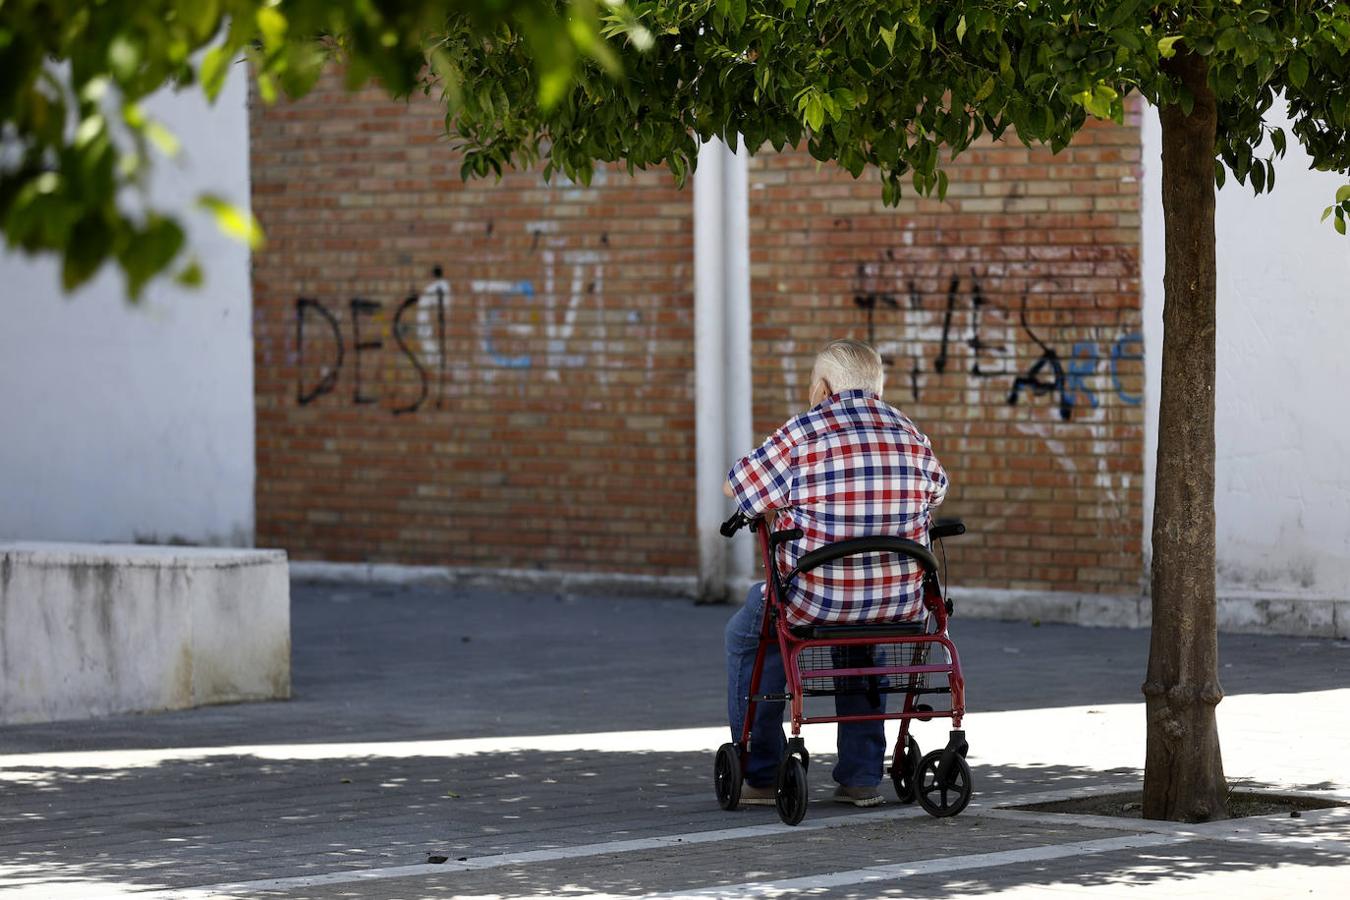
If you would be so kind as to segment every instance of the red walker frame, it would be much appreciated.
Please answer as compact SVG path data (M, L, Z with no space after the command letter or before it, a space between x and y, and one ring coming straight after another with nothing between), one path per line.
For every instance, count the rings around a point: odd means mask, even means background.
M729 535L747 523L756 533L766 577L764 612L740 741L733 748L738 764L730 806L724 794L723 754L731 744L719 751L717 791L724 808L736 808L746 766L756 703L786 701L791 707L791 737L779 775L777 807L784 821L796 825L805 813L805 770L810 760L799 732L804 724L900 719L901 726L888 771L902 803L917 799L934 816L956 815L970 798L970 771L964 760L967 746L961 726L965 710L965 683L956 646L947 634L951 602L943 598L932 552L918 543L894 538L863 538L830 545L805 556L785 579L781 578L773 556L779 544L801 537L798 529L771 534L763 518L748 519L737 513L722 528ZM915 560L924 569L922 601L934 627L928 630L928 617L910 622L798 628L811 634L803 637L788 624L783 605L784 583L799 573L855 553L873 553L890 550ZM803 684L807 679L881 675L904 680L909 689L892 689L889 693L905 692L902 711L860 715L804 715ZM914 647L910 665L894 665L801 669L799 655L812 647L884 646L899 645ZM921 758L910 732L911 721L950 717L953 727L946 747ZM761 695L760 682L770 640L778 644L786 676L785 695ZM800 759L800 787L787 787L801 797L785 797L784 768L794 756ZM917 701L922 693L950 693L950 710L936 710ZM960 521L936 523L930 533L935 539L965 532ZM946 652L949 663L924 663L922 649L937 644ZM918 675L945 675L946 688L920 687ZM940 801L927 802L925 792L940 794ZM949 791L957 791L957 801L948 803Z

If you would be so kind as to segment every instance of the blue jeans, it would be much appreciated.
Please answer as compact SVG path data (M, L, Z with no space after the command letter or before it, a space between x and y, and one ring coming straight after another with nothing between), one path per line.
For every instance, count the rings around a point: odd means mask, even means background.
M760 583L751 588L744 605L730 618L725 630L728 676L728 711L733 743L741 739L754 664L758 648L765 601ZM880 783L886 749L883 720L839 724L837 738L838 762L833 771L834 781L847 786L874 787ZM746 771L746 783L756 787L766 787L775 784L777 768L786 750L783 717L785 702L758 702L756 706ZM771 635L759 686L759 693L783 693L786 685L786 675L776 639ZM874 714L879 710L866 695L847 695L835 697L836 715ZM885 694L880 694L880 711L885 709Z

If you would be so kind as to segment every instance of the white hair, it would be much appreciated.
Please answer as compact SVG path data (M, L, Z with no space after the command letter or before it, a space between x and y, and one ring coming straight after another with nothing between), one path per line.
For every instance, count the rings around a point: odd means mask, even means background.
M817 355L812 372L812 383L823 378L828 383L833 393L849 390L861 390L880 395L884 386L884 372L882 360L876 350L866 343L850 339L841 339L829 342Z

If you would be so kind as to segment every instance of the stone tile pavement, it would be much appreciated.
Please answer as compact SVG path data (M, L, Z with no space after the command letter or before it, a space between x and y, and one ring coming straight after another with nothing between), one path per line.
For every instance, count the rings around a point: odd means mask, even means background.
M953 620L969 683L969 735L977 801L955 820L932 820L911 806L861 811L829 804L829 727L807 729L814 802L803 825L786 829L766 807L722 813L711 796L711 751L724 739L721 628L729 610L673 600L595 598L373 586L296 584L293 601L295 699L287 703L241 705L159 715L0 728L0 897L232 897L823 896L1179 896L1224 891L1236 897L1350 896L1350 809L1200 827L1007 811L999 806L1139 782L1145 726L1138 692L1147 652L1146 632ZM1350 646L1346 642L1241 635L1222 639L1226 699L1220 709L1227 773L1253 784L1350 795ZM944 723L918 726L925 748L944 741Z

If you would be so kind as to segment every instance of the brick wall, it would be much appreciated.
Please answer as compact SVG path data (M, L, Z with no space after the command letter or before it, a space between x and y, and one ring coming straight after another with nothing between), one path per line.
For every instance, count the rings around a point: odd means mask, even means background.
M372 94L347 97L332 81L300 103L252 107L252 201L270 241L254 262L257 424L257 542L287 548L296 558L419 564L616 570L682 575L696 568L693 511L692 207L663 172L630 178L602 170L588 190L515 173L500 182L462 182L434 103L396 104Z
M875 179L856 180L799 154L760 157L751 164L753 334L756 431L765 434L804 404L813 352L830 337L850 336L873 341L888 361L887 399L907 412L929 436L953 483L943 514L966 518L972 533L948 544L960 584L1019 589L1134 593L1141 585L1143 377L1139 274L1139 129L1135 120L1125 127L1093 125L1075 146L1056 157L1012 143L984 144L958 158L946 202L906 198L898 209L883 209Z
M600 172L591 188L544 183L532 173L463 184L434 103L392 104L373 94L346 97L330 82L298 104L252 108L253 200L270 240L255 265L258 543L286 547L296 558L692 575L697 567L693 514L692 194L675 190L667 174ZM948 509L969 519L973 532L958 548L961 584L1113 592L1137 591L1141 570L1142 377L1138 273L1138 128L1093 127L1081 144L1057 158L1013 144L974 149L955 166L947 202L906 200L899 210L882 210L876 183L822 168L801 153L767 154L751 162L756 432L765 434L802 405L811 353L831 336L872 338L890 361L889 397L927 429L954 482Z

